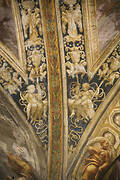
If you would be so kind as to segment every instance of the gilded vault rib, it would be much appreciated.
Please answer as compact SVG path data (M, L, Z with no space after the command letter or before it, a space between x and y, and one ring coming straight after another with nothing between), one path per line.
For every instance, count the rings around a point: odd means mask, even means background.
M65 59L65 56L63 52L64 52L64 48L63 41L62 30L60 18L60 14L59 1L57 0L55 2L56 13L57 23L58 35L60 50L61 61L62 71L62 75L63 91L63 109L64 117L63 121L64 125L63 130L64 134L62 135L64 136L63 141L63 151L64 155L63 160L63 176L65 179L66 175L67 166L68 154L68 115L67 94L67 86L66 71L66 67L64 59Z
M48 166L48 179L60 179L62 178L63 154L63 108L62 91L61 70L60 61L59 50L57 33L56 22L56 18L54 1L50 1L44 0L46 1L41 1L43 16L44 31L46 46L47 50L47 54L49 70L49 80L48 78L49 84L49 92L50 96L49 103L49 122L50 120L49 129L49 148L48 153L49 151Z

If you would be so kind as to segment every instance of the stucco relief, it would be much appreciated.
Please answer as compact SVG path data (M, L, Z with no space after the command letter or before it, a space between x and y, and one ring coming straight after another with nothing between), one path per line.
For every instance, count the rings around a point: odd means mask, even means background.
M97 180L100 179L100 176L103 171L108 167L110 159L110 147L109 143L106 139L102 139L101 141L100 139L99 145L100 143L100 147L98 148L94 146L88 146L87 152L88 150L89 155L85 160L84 164L82 168L83 168L82 179L85 180L95 180L93 179Z
M44 84L41 84L41 87L37 86L37 92L34 91L36 91L36 87L33 85L28 85L22 77L16 72L14 68L13 69L7 61L1 56L0 57L0 61L1 65L0 72L0 82L1 84L4 88L13 98L19 106L23 112L27 115L27 120L31 122L34 126L38 135L41 136L41 142L45 142L43 143L47 144L47 124L46 126L47 120L47 102L45 89Z
M74 147L76 143L77 137L79 139L80 134L83 132L83 128L81 124L81 122L77 116L79 122L77 124L77 119L73 121L73 116L78 115L82 120L82 114L76 108L76 104L80 104L78 106L82 105L81 104L78 95L80 91L81 85L80 80L84 79L86 74L87 74L86 65L85 49L84 44L83 28L82 21L82 13L81 2L73 1L60 1L59 3L60 7L61 19L61 25L63 33L63 35L65 58L66 69L68 86L68 98L69 113L68 117L70 122L69 131L70 132L69 141L71 144L71 139L75 143ZM74 129L77 127L78 128L78 132L74 132ZM85 116L84 117L86 118L88 114L84 112ZM76 140L74 141L75 136ZM76 126L75 128L75 124L76 124ZM77 99L74 98L76 97Z
M81 156L80 160L78 160L78 162L71 176L69 176L69 179L76 180L74 179L91 180L99 180L100 178L104 178L101 175L110 164L111 163L113 158L114 158L114 153L115 149L113 148L114 142L111 143L113 143L112 145L106 137L104 137L100 136L93 139L89 140Z
M104 102L105 97L115 83L117 79L119 79L120 74L119 71L120 67L119 66L120 62L119 57L119 42L115 48L112 52L106 59L96 73L92 79L90 79L89 72L87 71L86 52L85 46L84 33L83 29L78 25L81 20L81 26L83 27L82 9L82 5L81 1L72 1L72 3L67 1L61 1L59 2L62 33L63 38L64 58L66 69L67 88L68 118L68 142L70 150L76 147L81 137L89 123L93 118L100 105L100 104ZM79 10L78 17L79 15L79 22L75 14Z
M48 97L47 90L48 88L47 83L48 85L47 78L47 62L45 49L45 45L43 33L43 29L41 13L39 1L18 1L18 11L20 15L20 17L22 28L22 35L24 38L24 48L26 55L26 59L24 60L25 64L25 72L29 81L25 84L27 85L20 94L20 99L21 97L20 103L24 108L24 112L26 113L27 117L27 119L32 125L36 130L36 132L39 136L44 145L46 146L48 142Z
M48 99L47 88L47 62L45 53L44 36L43 38L42 22L40 8L38 1L21 1L15 2L13 1L12 5L15 13L19 22L21 19L22 29L23 31L19 28L18 34L21 33L24 38L23 46L26 56L24 60L26 66L21 70L25 72L24 73L23 78L15 69L17 68L11 66L1 54L0 59L1 64L0 77L2 86L6 89L26 115L26 119L30 122L38 136L40 137L41 143L43 143L43 146L46 147L48 143L48 102L47 97ZM19 11L19 16L17 15Z
M119 128L120 128L120 113L118 112L117 114L116 112L113 118L113 121L115 125Z
M109 163L107 163L108 169L113 161L115 160L118 155L119 157L120 147L120 139L119 128L117 128L113 122L113 116L119 112L119 91L117 95L117 96L114 97L111 102L107 109L102 115L98 123L93 131L91 131L92 133L86 141L87 142L85 146L81 152L79 153L78 157L76 166L74 167L70 177L74 179L75 178L77 179L81 178L85 179L88 178L87 176L89 175L89 178L98 179L105 179L103 178L104 172L104 170L99 172L99 168L97 169L95 169L96 163L98 163L98 167L100 165L97 161L101 162L99 158L97 159L98 161L95 160L94 155L97 157L99 155L96 155L92 152L96 152L94 150L99 147L97 143L101 142L98 140L106 138L105 139L109 142L110 151L110 156ZM93 167L89 167L92 163ZM91 173L91 168L93 168L93 170ZM97 152L99 153L99 149ZM82 168L83 170L83 171L81 170ZM87 153L86 155L84 154ZM85 171L86 168L86 173ZM88 170L87 168L88 166Z
M113 109L110 115L109 120L112 126L120 130L120 111L119 107L114 109Z
M115 130L109 127L103 127L100 131L100 135L104 137L108 140L110 144L114 146L115 152L114 151L114 156L118 156L119 155L119 151L120 139L119 134L115 131L113 131Z

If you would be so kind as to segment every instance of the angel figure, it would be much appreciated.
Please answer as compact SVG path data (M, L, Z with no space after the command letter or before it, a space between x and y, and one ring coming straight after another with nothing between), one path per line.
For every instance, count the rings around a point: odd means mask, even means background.
M37 27L40 27L39 29L41 34L41 23L39 12L39 9L37 9L39 8L35 9L35 12L31 14L30 30L30 40L36 41L38 34Z
M109 60L111 62L110 66L110 70L113 71L117 71L120 67L120 56L117 56L116 58L112 56Z
M113 84L116 78L117 80L120 76L120 73L118 72L112 72L108 77L107 75L104 79L108 82L106 82L105 86L112 85L113 85Z
M20 77L19 76L15 71L12 75L11 79L7 82L4 83L4 88L9 90L10 94L16 94L16 90L19 91L19 87L21 87L22 82L22 78Z
M40 13L38 8L36 8L34 13L32 13L30 8L28 8L27 10L27 14L26 11L24 9L21 11L22 17L22 21L24 32L25 39L26 38L28 38L28 28L29 30L29 36L30 40L36 40L38 35L37 26L39 29L40 35L42 32L42 26L40 17Z
M101 139L99 143L100 145L100 147L98 147L88 146L88 150L89 156L85 159L85 163L83 167L83 171L82 180L99 180L100 178L101 173L108 167L110 160L110 146L108 140L104 138L105 139Z
M62 23L63 33L66 34L66 26L68 23L68 32L69 36L74 37L76 37L78 35L77 26L77 24L80 31L81 32L83 31L82 24L82 17L80 7L81 6L77 5L74 10L73 6L75 2L74 1L70 2L69 1L65 1L65 4L66 2L69 6L69 8L67 11L64 6L62 9Z
M28 36L28 28L30 28L31 20L31 15L32 17L31 10L32 9L28 9L28 13L26 13L26 12L23 8L21 12L22 16L22 21L24 33L25 38L29 37Z
M46 116L47 108L47 100L43 100L45 101L41 100L44 98L44 95L41 89L39 87L38 92L37 94L33 93L35 92L35 88L34 85L30 85L27 87L27 91L25 93L21 93L21 96L22 100L26 100L28 104L27 107L27 118L30 119L31 119L31 123L33 123L34 124L36 120L40 120L42 117L46 119L47 115Z
M91 118L89 119L93 118L93 117L95 113L93 104L92 100L93 96L95 93L91 88L90 90L90 85L88 83L84 83L82 86L82 90L80 92L79 86L78 84L75 88L76 90L74 97L73 95L74 99L68 99L68 104L70 112L70 117L73 118L76 114L79 119L81 116L86 119Z
M82 14L80 9L80 5L77 4L75 7L75 10L73 12L73 16L75 23L76 24L77 24L80 32L84 31L83 30L82 23ZM77 27L76 26L76 28L77 28Z
M109 58L107 62L108 62L108 63L104 63L102 67L102 71L101 68L98 72L99 77L99 81L101 78L105 78L103 79L109 82L106 83L106 87L108 85L113 85L115 79L118 78L119 78L120 74L120 73L116 71L120 68L120 60L119 56L115 58L115 56L114 58L113 56ZM109 67L108 64L109 63L110 63Z
M98 72L99 78L100 81L102 77L104 78L108 71L109 70L108 63L104 63L102 67L104 69L101 70L100 68Z
M73 16L73 6L71 3L70 6L69 10L66 10L63 6L62 13L62 22L63 32L65 35L66 31L66 26L68 23L68 34L72 37L76 36L77 34L76 24L75 24Z

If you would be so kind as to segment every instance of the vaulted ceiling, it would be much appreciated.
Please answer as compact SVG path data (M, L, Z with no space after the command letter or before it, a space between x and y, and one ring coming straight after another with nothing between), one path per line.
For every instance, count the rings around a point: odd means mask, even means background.
M120 0L84 0L10 0L2 0L0 3L0 64L1 102L4 101L1 105L1 123L0 134L2 135L0 149L0 158L4 153L4 158L2 157L1 166L2 178L22 176L33 179L49 179L54 180L63 179L74 180L87 178L87 168L95 157L92 158L88 164L87 160L92 150L93 154L99 158L97 166L101 167L104 163L108 164L103 169L108 168L120 153L120 70ZM33 168L33 176L26 170L22 170L22 172L18 173L8 165L7 157L12 160L18 157L23 163L27 162L29 166ZM109 161L103 162L102 158L95 151L104 152L105 160L109 154ZM97 170L93 177L90 170L90 177L94 178L102 174ZM21 135L15 138L16 131ZM4 172L9 168L8 172L4 177ZM109 144L105 149L105 142ZM2 139L5 139L4 143Z

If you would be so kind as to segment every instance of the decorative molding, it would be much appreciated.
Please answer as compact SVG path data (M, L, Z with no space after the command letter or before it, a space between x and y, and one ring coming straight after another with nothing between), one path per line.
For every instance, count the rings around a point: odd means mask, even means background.
M96 16L96 0L85 0L87 1L82 1L83 18L84 26L85 41L86 57L87 61L87 65L88 75L90 79L93 77L94 73L93 69L93 65L96 64L97 60L98 59L100 55L99 51L99 47L98 30Z
M12 0L12 8L14 16L15 23L16 29L17 44L18 46L19 58L20 58L18 62L21 64L21 68L23 69L25 75L26 73L26 57L24 45L24 39L22 31L22 27L19 11L18 2L14 0Z
M113 145L115 150L117 151L117 149L120 144L120 138L118 133L113 130L113 129L108 126L109 127L103 127L100 132L99 134L102 136L106 137L109 141L109 142L113 142L114 140L114 144Z
M64 52L64 48L63 39L61 23L60 19L60 15L59 0L56 0L55 3L56 12L57 22L57 29L58 31L60 51L61 61L62 78L63 88L63 109L64 117L63 121L64 125L63 130L64 134L63 132L63 154L64 152L63 161L63 179L65 179L66 175L67 166L68 154L68 111L67 94L67 84L66 73L65 56L63 52Z
M44 30L45 41L47 50L48 65L49 73L49 80L48 78L49 84L49 92L50 96L49 103L49 122L50 120L49 127L49 147L48 152L49 156L48 161L48 179L52 180L55 179L61 179L63 174L62 175L63 167L63 103L62 94L61 65L60 67L61 60L59 54L58 36L57 33L56 21L55 6L54 1L50 1L46 0L45 1L41 1L43 18Z
M109 43L100 56L94 63L92 67L93 76L92 74L91 78L92 78L100 67L105 61L107 58L112 52L119 43L120 41L120 33L116 35L113 40Z
M0 42L0 55L3 56L10 65L24 78L22 79L26 79L26 77L24 73L24 72L21 67L18 63L18 61L11 51L3 44Z

